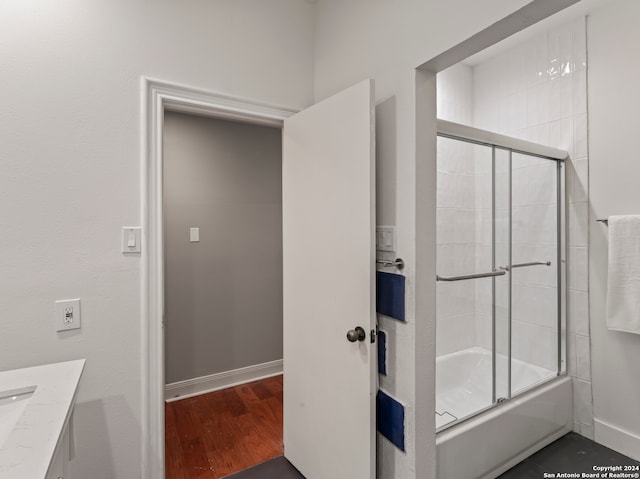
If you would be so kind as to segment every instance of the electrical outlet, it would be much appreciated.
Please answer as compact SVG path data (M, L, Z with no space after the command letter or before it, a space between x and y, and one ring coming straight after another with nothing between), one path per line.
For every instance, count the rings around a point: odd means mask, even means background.
M80 299L60 300L55 302L55 323L56 331L63 331L75 329L79 329L81 326Z

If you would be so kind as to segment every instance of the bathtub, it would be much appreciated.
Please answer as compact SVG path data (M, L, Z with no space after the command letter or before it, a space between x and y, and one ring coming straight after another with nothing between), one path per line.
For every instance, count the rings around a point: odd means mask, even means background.
M512 398L492 408L492 365L491 352L481 348L474 347L436 358L436 410L437 478L442 479L492 479L551 442L573 429L572 391L571 379L566 376L557 377L555 372L517 359L512 360ZM506 356L496 355L497 391L506 390L506 384L501 379L506 377ZM486 411L467 419L463 418L482 410Z

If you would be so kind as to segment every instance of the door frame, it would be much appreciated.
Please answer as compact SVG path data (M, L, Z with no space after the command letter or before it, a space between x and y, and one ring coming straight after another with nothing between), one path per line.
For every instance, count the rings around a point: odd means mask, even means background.
M164 461L164 333L163 329L164 309L163 182L163 156L164 112L171 111L282 128L284 120L297 112L297 110L156 79L141 77L141 155L142 161L141 178L142 188L141 209L142 243L141 260L142 276L141 315L142 321L141 350L142 458L141 477L145 479L161 479L165 478Z

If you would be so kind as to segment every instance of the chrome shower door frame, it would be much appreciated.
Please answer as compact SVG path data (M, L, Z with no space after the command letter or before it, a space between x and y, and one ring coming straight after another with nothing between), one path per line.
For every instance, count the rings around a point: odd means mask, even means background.
M470 415L447 424L438 430L438 432L465 421L496 407L504 402L538 388L555 379L548 379L521 390L514 396L512 392L512 325L513 289L512 272L513 268L542 265L550 266L550 261L539 261L514 265L512 256L513 236L512 226L513 222L513 154L517 153L556 162L556 225L557 315L556 377L567 375L566 350L567 341L566 312L567 289L566 284L566 186L565 161L569 154L565 151L483 130L438 119L438 137L446 138L491 148L492 175L491 186L491 196L492 272L463 275L456 277L445 277L437 276L437 281L452 281L491 277L492 285L492 322L491 327L492 355L492 404ZM496 259L496 150L508 152L508 265L498 266ZM507 386L506 397L500 397L497 392L497 371L496 278L499 271L508 273L507 322Z

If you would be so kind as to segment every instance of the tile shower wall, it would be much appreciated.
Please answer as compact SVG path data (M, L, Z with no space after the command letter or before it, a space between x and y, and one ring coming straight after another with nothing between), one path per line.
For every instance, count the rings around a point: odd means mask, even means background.
M571 158L566 164L567 214L568 234L567 307L568 323L567 366L574 383L575 430L588 437L593 437L588 309L588 286L587 269L588 247L588 170L586 85L587 79L585 18L581 18L500 54L475 66L473 70L473 126L568 150ZM520 165L513 164L514 218L526 210L535 216L535 220L514 222L514 263L532 257L552 260L552 230L555 226L555 214L551 211L550 198L554 193L547 187L553 184L553 171L540 161L522 161ZM555 289L549 279L555 276L552 271L532 269L518 278L514 275L514 355L549 368L545 358L553 357L553 325L546 320L554 317Z

